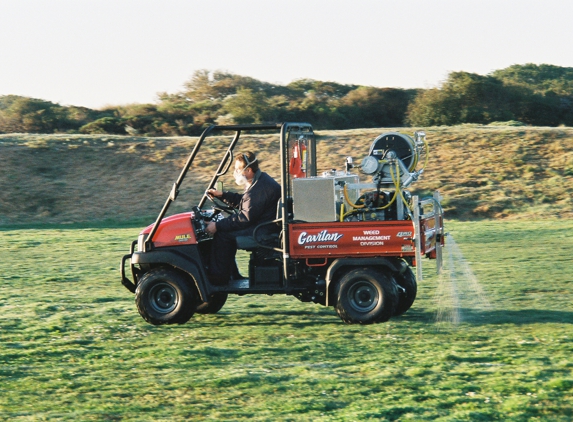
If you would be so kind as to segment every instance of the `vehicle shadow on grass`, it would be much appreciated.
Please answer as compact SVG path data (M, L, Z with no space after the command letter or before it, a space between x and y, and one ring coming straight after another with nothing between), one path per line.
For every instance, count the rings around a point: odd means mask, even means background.
M283 326L287 325L295 328L299 328L332 325L340 325L341 321L335 312L331 309L308 311L283 310L246 308L240 311L228 312L222 311L215 315L194 315L195 322L199 322L203 324L209 324L231 326L269 326L278 325Z
M451 309L441 312L419 312L416 314L402 316L403 319L441 323L450 323L455 324L462 323L474 325L484 325L507 324L523 325L541 323L556 323L573 324L573 312L553 310L527 309L515 310L483 310L464 308Z
M511 324L520 325L546 323L552 323L573 324L573 312L548 310L527 309L519 310L482 310L459 308L456 316L451 315L444 317L439 317L435 311L413 309L400 316L392 318L390 322L396 322L430 324L441 323L481 325ZM310 311L281 310L248 308L239 312L235 311L231 313L222 312L216 315L194 315L195 323L233 326L258 326L287 325L298 328L343 324L333 309L326 309Z
M393 318L391 321L399 321L423 323L464 323L474 325L509 324L521 325L539 323L558 323L573 324L573 312L553 310L525 309L519 310L484 310L465 308L458 308L439 313L436 311L413 309L398 317Z
M573 324L573 312L566 311L533 309L511 310L492 310L482 311L470 309L461 309L462 321L464 322L482 324L515 324L520 325L536 323L558 323Z

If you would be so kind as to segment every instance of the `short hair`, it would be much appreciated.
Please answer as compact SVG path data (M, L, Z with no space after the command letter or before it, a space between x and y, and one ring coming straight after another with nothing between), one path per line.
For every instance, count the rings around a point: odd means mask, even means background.
M245 170L248 166L249 167L255 172L259 170L259 164L258 160L256 156L253 152L248 151L243 153L242 153L237 156L236 161L237 161L241 162L244 166Z

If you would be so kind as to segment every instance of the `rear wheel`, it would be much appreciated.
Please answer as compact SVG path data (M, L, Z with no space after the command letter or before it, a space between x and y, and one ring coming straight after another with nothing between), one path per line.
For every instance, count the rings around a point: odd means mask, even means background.
M413 304L417 294L417 284L415 276L410 267L406 267L405 271L401 274L395 275L394 278L397 284L405 290L399 293L398 302L394 315L397 316L401 315L407 311Z
M228 297L228 293L216 293L211 296L207 302L203 302L198 305L195 312L201 314L214 314L218 312L225 304Z
M393 314L397 303L397 293L396 286L393 279L382 273L370 268L353 269L347 273L341 278L336 291L337 300L335 308L340 318L345 322L350 324L353 323L368 324L388 321Z
M148 322L154 325L171 324L177 323L182 324L188 321L194 313L197 301L197 295L194 289L190 285L185 275L172 269L163 267L153 269L144 274L140 280L135 293L135 299L138 310L142 317Z

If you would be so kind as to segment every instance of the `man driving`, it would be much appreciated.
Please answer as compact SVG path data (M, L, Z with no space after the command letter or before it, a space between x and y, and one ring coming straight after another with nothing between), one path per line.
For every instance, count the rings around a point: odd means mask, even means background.
M239 236L251 236L258 225L275 219L278 201L281 196L281 187L272 177L259 169L259 163L255 154L249 151L238 155L235 161L234 177L237 184L244 187L244 193L223 192L215 189L208 190L208 195L220 199L228 205L234 208L238 211L217 222L210 222L206 228L206 232L214 237L213 239L208 272L209 279L214 284L227 284L232 276L237 277L238 273L235 258L237 248L235 239Z

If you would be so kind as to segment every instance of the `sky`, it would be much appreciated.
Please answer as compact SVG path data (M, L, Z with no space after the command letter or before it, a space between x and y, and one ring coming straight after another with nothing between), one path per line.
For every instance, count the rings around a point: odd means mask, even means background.
M0 0L0 95L14 94L46 100L61 104L100 108L109 105L156 102L159 92L180 92L196 70L220 70L276 84L286 84L301 78L377 87L420 88L438 87L453 70L484 74L516 64L534 63L573 67L573 0L559 0L238 0Z

